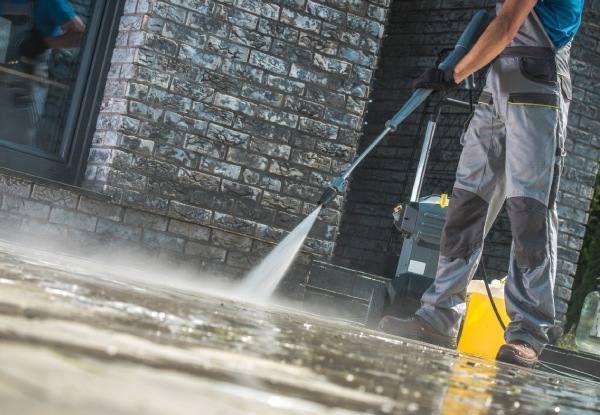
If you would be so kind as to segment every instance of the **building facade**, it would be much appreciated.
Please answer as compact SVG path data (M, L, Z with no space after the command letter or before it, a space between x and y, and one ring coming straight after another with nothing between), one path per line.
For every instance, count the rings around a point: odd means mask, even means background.
M142 0L79 2L79 13L86 16L87 36L76 61L78 72L71 75L72 87L67 95L61 133L72 140L57 140L53 150L6 145L13 156L0 159L1 229L5 235L77 249L105 258L134 254L222 279L238 279L259 262L283 237L316 208L316 201L332 179L340 175L410 95L412 79L451 48L476 10L493 7L493 2L354 0ZM348 193L339 197L321 213L293 267L279 291L288 298L300 300L314 258L381 275L388 257L394 259L401 241L390 224L393 207L404 198L412 181L423 121L436 111L436 97L415 113L354 172ZM584 231L597 168L599 122L596 116L600 94L592 87L599 78L599 1L586 2L584 22L573 48L574 99L571 109L567 165L559 199L561 223L558 297L565 312ZM423 193L442 192L451 185L461 122L469 115L451 110L441 112L439 141ZM501 217L490 237L486 262L495 275L502 274L510 238L506 219ZM478 92L459 89L456 98L466 101ZM60 119L56 104L46 104L52 120ZM43 138L51 130L42 128L39 133Z

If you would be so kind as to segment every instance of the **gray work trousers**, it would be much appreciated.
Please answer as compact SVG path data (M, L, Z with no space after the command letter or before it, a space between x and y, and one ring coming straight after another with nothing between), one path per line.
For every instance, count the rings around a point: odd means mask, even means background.
M539 354L548 341L547 332L555 323L554 291L557 257L557 235L558 221L555 200L563 164L568 109L571 96L571 86L568 67L570 44L558 50L554 48L533 11L513 41L491 65L481 97L461 140L463 146L453 191L441 240L440 257L435 281L421 298L422 306L416 313L446 335L457 336L466 311L466 291L480 261L485 237L504 202L511 222L512 241L507 282L505 286L506 309L510 322L505 332L505 341L522 340L530 344Z

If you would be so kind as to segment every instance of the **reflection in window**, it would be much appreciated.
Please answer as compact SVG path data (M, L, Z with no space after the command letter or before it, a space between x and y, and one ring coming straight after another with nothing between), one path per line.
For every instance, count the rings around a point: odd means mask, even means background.
M0 144L15 148L20 148L26 151L30 149L57 154L69 143L62 143L70 95L79 68L81 40L85 33L85 23L90 12L90 0L69 1L65 0L0 0Z

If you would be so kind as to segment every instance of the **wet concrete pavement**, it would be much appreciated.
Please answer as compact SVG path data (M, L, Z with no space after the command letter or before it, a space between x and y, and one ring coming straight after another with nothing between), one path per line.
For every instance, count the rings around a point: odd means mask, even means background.
M228 289L207 288L207 279L158 269L152 272L133 266L113 266L0 242L0 414L264 414L481 414L600 414L600 384L534 370L524 369L388 335L345 322L327 319L280 304L259 304L218 294Z

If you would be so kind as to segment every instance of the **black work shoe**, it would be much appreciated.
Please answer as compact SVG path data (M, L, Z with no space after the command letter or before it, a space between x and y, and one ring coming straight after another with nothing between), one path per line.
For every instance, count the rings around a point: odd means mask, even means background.
M534 350L532 346L525 342L520 340L516 340L507 343L501 346L496 356L496 360L501 362L514 364L523 367L532 368L538 362L538 353Z
M405 319L389 316L383 317L379 324L380 327L384 332L402 337L420 341L448 348L452 349L456 349L457 345L457 338L445 335L441 333L419 316L415 315Z

